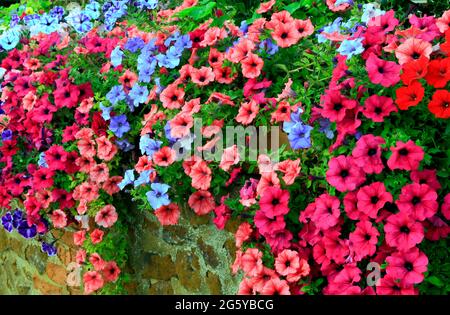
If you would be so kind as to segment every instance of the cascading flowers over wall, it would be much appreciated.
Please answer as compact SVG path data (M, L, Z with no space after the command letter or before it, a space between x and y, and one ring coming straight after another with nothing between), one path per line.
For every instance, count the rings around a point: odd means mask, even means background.
M127 225L127 202L146 212L152 212L162 225L177 225L184 207L200 216L210 216L217 229L223 229L229 220L240 222L236 233L236 259L229 272L243 274L238 294L412 294L448 291L445 269L450 201L448 176L449 148L450 10L438 16L400 12L373 4L358 5L351 1L302 2L272 1L253 4L249 12L242 3L186 0L178 6L145 0L92 2L70 11L58 6L45 13L12 15L9 29L0 35L2 78L1 90L0 197L3 229L40 240L44 253L56 255L59 231L72 230L74 244L80 247L72 270L82 272L82 279L69 278L70 285L82 285L87 294L123 285L126 248L123 230ZM276 126L283 140L280 147L256 154L254 161L242 152L251 145L254 135L244 134L240 141L227 146L222 131L227 127L240 128ZM369 266L377 266L378 282L369 282Z

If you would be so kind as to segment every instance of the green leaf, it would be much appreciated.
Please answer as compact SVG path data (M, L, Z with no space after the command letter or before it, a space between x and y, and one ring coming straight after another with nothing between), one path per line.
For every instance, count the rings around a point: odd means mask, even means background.
M444 282L443 284L442 280L435 276L432 276L425 279L425 280L430 283L440 288L444 286Z
M293 3L292 3L284 7L284 10L288 11L291 15L292 14L302 6L301 2L295 2Z
M202 19L208 16L209 15L211 15L212 11L216 6L216 2L212 1L214 2L209 2L205 5L201 6L196 6L184 9L173 16L181 18L189 16L193 18L193 19L197 21Z

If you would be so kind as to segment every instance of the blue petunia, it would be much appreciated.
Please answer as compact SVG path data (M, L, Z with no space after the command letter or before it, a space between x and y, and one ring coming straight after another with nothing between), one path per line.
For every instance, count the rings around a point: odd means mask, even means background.
M67 23L73 27L78 33L85 33L91 30L93 26L93 25L89 17L89 16L82 12L76 12L78 13L71 14L66 17L66 19Z
M137 7L141 9L155 9L158 3L158 0L137 0Z
M12 131L8 129L7 129L3 131L1 135L3 141L7 140L11 140L12 138Z
M144 47L145 43L140 37L135 37L128 39L124 47L124 48L133 53L137 52L140 49Z
M25 238L30 239L28 238L33 238L35 237L37 233L37 229L35 224L33 224L30 226L29 226L27 221L25 220L23 220L18 227L18 229L17 229L20 235L21 235Z
M0 47L1 47L5 50L10 50L16 47L20 40L20 36L18 32L14 30L11 29L6 31L0 36Z
M104 106L101 102L99 106L102 112L102 118L106 121L110 120L110 114L113 109L113 107L112 106L108 107Z
M121 151L127 152L132 150L136 147L135 146L125 139L120 139L122 140L116 140L116 143L118 147Z
M364 47L362 43L363 39L364 38L356 38L358 39L348 40L344 40L341 44L339 48L337 50L340 54L345 56L349 59L356 55L360 54L364 51Z
M57 250L56 246L53 245L45 242L42 242L41 248L42 252L46 253L49 257L54 256L57 254Z
M121 51L120 46L118 46L114 48L111 53L111 64L115 67L121 66L124 53Z
M121 85L116 85L118 86L113 86L110 91L106 94L106 97L111 104L114 105L118 102L125 99L126 95Z
M134 108L139 106L139 104L143 103L147 100L149 93L149 92L146 86L141 86L138 84L134 84L128 95L133 101Z
M149 83L154 72L156 67L156 61L154 58L153 61L150 63L148 63L143 66L139 67L140 68L139 72L139 76L138 78L139 82Z
M122 138L124 134L128 132L130 130L130 126L125 115L121 115L115 116L111 118L109 129L119 138Z
M278 52L279 48L270 38L268 38L264 40L259 44L260 50L265 50L269 55L273 55Z
M48 14L43 14L40 20L40 24L35 27L41 32L46 34L50 34L58 30L59 28L59 23L57 17L52 16Z
M99 3L95 1L91 1L90 3L85 6L84 12L89 18L94 20L99 18L100 16L100 5Z
M122 180L119 184L117 184L121 191L122 190L123 190L125 186L126 186L133 183L135 180L134 171L135 170L131 169L126 171L125 172L124 176Z
M319 121L320 129L319 127L319 132L324 133L327 138L329 139L333 139L334 137L334 133L331 129L331 121L325 118L320 118Z
M58 19L59 21L62 20L64 13L64 8L60 6L56 6L52 8L49 13L50 13L50 15Z
M1 219L2 223L3 226L6 231L10 233L13 229L13 217L11 213L9 212L8 212L3 215Z
M38 164L39 166L44 168L48 167L48 165L45 158L45 152L41 152L39 156Z
M31 27L39 24L40 18L41 18L39 14L32 14L28 15L25 15L23 19L25 24L27 27Z
M145 154L150 157L152 157L155 152L159 150L162 144L162 141L152 139L148 134L144 135L140 138L139 146L141 153L141 154Z
M154 210L158 209L162 206L169 205L171 201L170 200L168 196L167 192L170 187L170 186L166 184L157 183L153 183L152 182L151 187L152 190L146 193L147 199Z
M304 124L300 122L296 124L292 127L288 137L290 144L293 149L300 149L309 148L311 145L310 133L313 128L313 127Z
M293 126L298 123L301 123L301 119L300 119L302 112L303 114L303 109L299 108L298 108L296 112L292 112L290 116L290 119L292 119L288 122L284 122L283 125L283 131L287 133L290 133Z
M150 181L150 174L154 171L152 170L146 170L142 171L139 177L134 182L134 187L137 187L141 185L148 184Z

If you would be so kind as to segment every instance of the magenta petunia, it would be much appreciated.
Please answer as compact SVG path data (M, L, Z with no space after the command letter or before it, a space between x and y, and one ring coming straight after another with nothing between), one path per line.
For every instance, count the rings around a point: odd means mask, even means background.
M421 147L417 145L410 139L409 141L405 143L401 141L397 141L395 147L391 147L392 154L387 163L388 167L392 170L398 169L403 170L417 170L421 162L424 157L424 151Z
M371 54L366 62L366 68L370 81L375 84L379 84L385 87L389 87L397 84L400 80L400 74L401 66L394 62L385 60L378 58L375 54Z
M355 164L352 157L349 157L342 155L330 159L328 165L329 169L326 173L327 182L341 192L350 191L354 190L361 184L365 181L365 175L361 168Z
M415 183L404 186L402 189L400 195L396 203L400 211L414 216L417 220L422 221L433 216L436 213L438 208L437 195L436 191L429 186L425 184L420 184Z

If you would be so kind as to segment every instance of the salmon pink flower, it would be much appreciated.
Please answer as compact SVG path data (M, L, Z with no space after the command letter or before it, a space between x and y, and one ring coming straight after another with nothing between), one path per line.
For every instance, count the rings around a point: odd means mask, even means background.
M91 241L93 244L97 244L103 241L104 232L103 231L99 229L95 229L90 235L91 239Z
M116 262L112 261L105 263L105 265L102 271L103 276L106 282L113 282L117 280L121 272Z
M189 205L194 211L197 215L203 215L207 214L212 211L215 207L215 203L214 199L212 195L209 191L205 191L199 190L191 195L188 200Z
M105 262L98 253L92 253L89 258L89 262L93 265L95 270L97 271L101 271L104 267L105 266Z
M171 203L171 204L163 206L155 210L155 214L162 226L163 225L173 225L178 224L179 219L180 215L180 210L177 204L173 203Z
M114 225L118 218L118 215L114 206L110 205L106 205L98 212L97 213L95 217L95 222L100 226L106 228L108 228Z
M284 280L280 280L279 278L274 278L276 279L271 279L267 281L263 288L261 292L262 295L291 295L288 283Z
M182 138L189 135L190 133L190 128L192 128L194 124L193 118L191 114L181 112L175 116L169 123L170 123L170 133L172 137L177 138Z
M241 247L243 243L249 239L253 230L251 226L248 222L242 222L236 231L235 233L235 237L236 247L239 248Z
M192 82L200 86L205 86L214 81L215 77L214 73L210 67L206 67L204 66L199 69L195 69L195 68L191 70L191 76Z
M249 102L242 103L239 109L238 115L235 117L236 121L244 125L247 125L251 123L255 118L259 111L259 105L253 100Z
M83 276L84 288L84 292L87 294L93 293L95 291L103 287L104 283L104 282L101 275L96 271L87 271Z
M314 31L314 27L310 20L310 19L303 20L297 19L294 20L294 25L297 30L301 39L302 38L312 35Z
M64 228L67 224L67 217L65 213L61 210L57 209L58 210L54 210L51 215L51 220L54 227L59 229Z
M171 148L167 146L165 146L160 149L153 154L153 161L156 165L165 167L171 165L175 160L176 156L176 152Z
M90 170L90 180L98 184L105 182L109 177L109 170L108 166L104 163L100 163L102 164L97 164L91 167Z
M164 108L173 109L177 109L181 107L183 105L185 92L182 88L178 88L176 84L172 84L168 86L161 92L160 96L160 100L162 103Z
M205 161L201 160L194 164L191 169L189 175L192 179L192 187L196 189L203 190L207 190L209 189L212 177L211 176L212 172L208 165Z
M233 146L224 149L219 166L219 167L225 171L229 171L230 167L239 163L240 158L238 150L237 145L233 145Z
M245 78L249 78L250 79L258 77L260 75L262 68L264 64L263 60L257 55L252 53L248 53L246 57L242 60L241 61L242 69L242 73Z
M448 10L443 13L442 17L441 17L436 20L436 25L440 32L444 34L450 27L450 10Z
M395 53L400 65L416 60L418 60L423 57L429 59L432 52L432 45L428 42L421 39L415 38L409 38L396 48Z
M271 0L260 4L259 8L256 11L256 13L261 14L268 12L273 6L274 5L276 1L275 0Z
M275 26L273 32L271 33L272 37L276 42L276 44L280 47L284 48L289 47L296 44L300 39L300 34L297 30L294 23L293 22L285 24L279 22L277 26Z
M73 234L73 240L75 245L78 246L82 246L84 242L86 239L86 231L82 230L80 231L78 231Z
M275 260L275 270L282 276L286 276L290 274L295 274L300 266L300 259L298 253L298 252L291 250L287 249L282 251L282 252L278 254Z
M241 267L245 274L248 276L252 277L258 275L263 269L262 254L261 250L260 252L257 248L248 248L243 255L241 259Z

